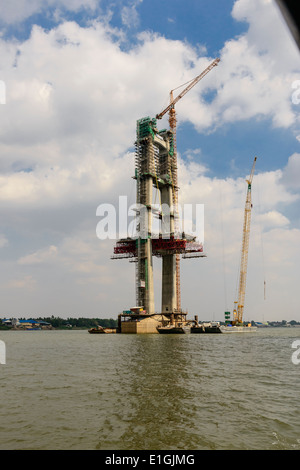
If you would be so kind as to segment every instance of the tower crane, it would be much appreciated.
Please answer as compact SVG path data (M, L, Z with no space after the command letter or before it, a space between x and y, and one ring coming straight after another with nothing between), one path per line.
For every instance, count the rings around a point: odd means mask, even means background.
M173 140L174 150L172 166L173 167L172 176L173 184L174 188L173 193L173 200L174 208L176 216L175 221L175 225L176 229L179 227L177 226L178 220L178 196L177 173L177 156L176 133L176 124L177 120L176 117L175 104L189 91L207 74L220 62L220 58L216 58L203 72L190 81L187 87L175 98L173 97L173 93L176 89L170 90L170 103L163 111L156 115L156 119L161 119L169 111L169 123L170 129L173 134ZM177 306L177 310L180 311L181 309L180 280L180 254L176 254L176 286Z
M175 117L175 109L174 107L177 102L189 91L208 73L216 66L217 66L221 59L217 58L203 71L203 72L190 81L187 87L174 99L173 96L173 91L175 91L175 89L171 90L170 95L170 104L160 113L156 115L156 119L161 119L169 110L170 114L169 115L171 119L171 117Z
M255 157L250 175L246 181L248 185L246 199L244 215L242 246L241 258L240 267L239 288L238 301L234 302L235 306L233 312L233 324L243 324L243 316L245 296L248 256L248 254L250 232L251 212L252 207L251 196L251 191L252 183L256 161L258 157Z

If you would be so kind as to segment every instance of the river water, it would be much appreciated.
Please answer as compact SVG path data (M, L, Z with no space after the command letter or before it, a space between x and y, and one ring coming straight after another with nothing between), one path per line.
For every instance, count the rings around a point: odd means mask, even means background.
M67 450L169 450L300 449L300 403L299 398L300 364L292 360L293 342L300 338L300 328L270 328L260 329L255 333L223 335L91 335L86 331L1 331L0 338L6 344L6 364L0 364L0 449Z

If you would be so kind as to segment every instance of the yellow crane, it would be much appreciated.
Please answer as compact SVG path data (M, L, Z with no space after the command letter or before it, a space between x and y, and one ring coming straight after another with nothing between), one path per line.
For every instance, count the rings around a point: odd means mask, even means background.
M243 322L243 316L245 296L246 285L246 281L248 258L249 241L250 233L251 212L252 206L251 195L252 183L256 161L258 157L255 157L250 175L246 181L248 185L247 190L245 209L244 216L243 230L242 247L240 268L239 287L238 301L234 302L235 306L233 312L233 324L241 325Z
M172 171L172 179L174 188L173 195L173 201L176 218L175 221L175 226L177 229L178 217L178 196L177 173L177 154L176 131L176 124L177 120L176 117L175 104L189 91L207 74L220 62L220 58L216 58L203 72L190 81L185 89L175 98L173 97L173 93L176 89L170 90L170 103L163 111L156 115L156 119L161 119L169 111L169 123L170 129L173 134L173 141L174 149ZM176 254L176 286L177 306L177 310L180 311L181 309L180 276L180 254Z

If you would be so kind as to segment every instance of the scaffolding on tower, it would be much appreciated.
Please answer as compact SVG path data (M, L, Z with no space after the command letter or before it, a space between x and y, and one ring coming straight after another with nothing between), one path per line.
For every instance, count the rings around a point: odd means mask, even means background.
M153 299L152 262L153 256L165 259L169 256L181 255L185 258L205 256L202 244L196 241L196 237L183 233L175 233L173 228L168 234L162 233L162 226L158 234L152 234L152 216L158 217L162 223L164 215L161 204L159 210L153 208L152 201L152 187L157 188L161 198L162 194L167 195L169 190L174 196L174 190L177 189L176 178L174 183L174 147L173 132L165 129L158 132L156 119L146 117L137 121L135 149L135 160L136 200L137 204L136 213L136 236L121 239L116 242L112 259L121 259L128 258L130 262L136 263L136 305L142 306L144 311L151 313ZM170 219L175 217L171 210ZM179 312L178 308L174 307L174 311Z
M194 236L186 233L180 229L178 205L177 150L175 104L213 68L217 65L220 59L215 59L202 73L192 80L176 98L173 97L173 89L170 93L170 105L154 119L147 117L138 120L136 130L135 152L136 206L136 235L117 240L111 259L122 259L126 258L136 263L136 306L145 315L154 315L153 256L162 258L162 303L161 314L169 316L172 322L181 321L185 316L181 309L180 276L180 261L181 257L186 259L204 257L203 246ZM169 111L169 129L157 130L157 120ZM158 210L152 204L153 187L157 188L160 199L160 206ZM152 219L154 215L160 219L160 227L158 235L152 232Z

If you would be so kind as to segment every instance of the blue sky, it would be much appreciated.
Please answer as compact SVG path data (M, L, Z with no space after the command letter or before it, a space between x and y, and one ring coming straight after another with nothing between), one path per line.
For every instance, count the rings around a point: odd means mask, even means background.
M6 84L6 103L0 105L0 208L2 224L0 228L0 253L3 269L0 273L2 306L0 316L51 315L116 317L119 312L135 303L134 282L134 265L110 260L115 240L99 240L96 236L96 208L103 203L118 204L119 195L128 195L131 203L135 193L133 148L136 120L148 115L153 117L167 105L170 90L195 77L217 56L222 62L176 105L178 122L177 137L180 195L182 203L205 204L205 260L182 261L182 305L201 319L223 318L223 311L233 305L241 241L246 177L250 171L254 157L258 156L253 189L254 202L247 286L247 314L254 319L282 319L285 311L288 319L300 319L297 291L300 256L299 250L300 140L299 104L291 100L300 79L300 54L273 0L153 0L86 0L13 0L8 3L0 0L1 55L0 78ZM159 312L161 266L155 260L156 308ZM261 294L264 276L267 280L267 300ZM159 125L167 126L163 119Z
M168 1L168 0L161 1L147 2L136 2L136 10L138 14L138 18L136 22L129 26L135 31L132 38L134 41L134 34L138 31L151 30L159 33L172 40L185 40L194 45L200 44L206 46L208 53L212 56L216 56L226 40L247 30L247 24L235 22L231 15L232 5L232 1L223 1L211 0L209 3L204 0L197 1L189 0L185 2L181 0ZM118 27L122 27L122 9L119 7L125 2L115 2L116 6L112 19L113 23ZM110 6L114 2L104 2Z

